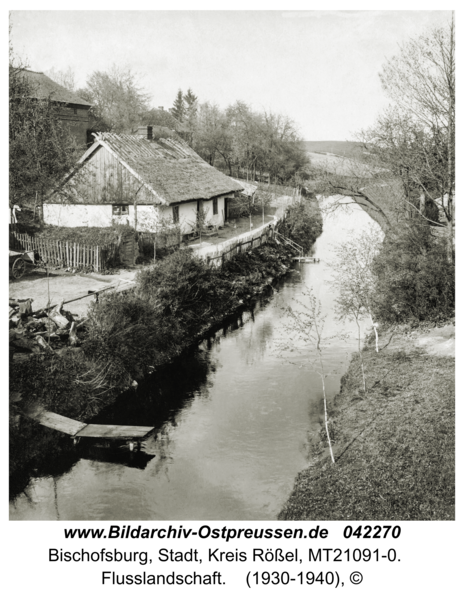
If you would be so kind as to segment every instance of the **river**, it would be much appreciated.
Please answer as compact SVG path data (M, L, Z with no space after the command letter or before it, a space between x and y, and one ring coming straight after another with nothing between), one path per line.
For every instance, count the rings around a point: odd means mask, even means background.
M314 349L300 346L299 351L279 351L278 346L296 337L286 329L290 322L284 313L286 306L299 307L309 287L320 302L325 319L324 336L328 341L324 354L324 368L329 404L339 390L340 380L357 345L355 324L339 324L334 315L334 292L330 284L335 245L374 222L356 205L348 210L324 216L324 231L312 249L320 263L298 265L276 285L273 294L257 303L252 312L247 312L165 368L160 369L135 392L128 393L98 416L94 422L156 426L155 432L146 442L145 451L136 454L82 445L75 448L73 457L63 469L50 467L50 473L31 478L27 488L10 502L10 519L18 520L274 520L291 492L296 475L312 461L311 443L316 439L323 420L322 380L314 361ZM340 337L342 330L349 337Z

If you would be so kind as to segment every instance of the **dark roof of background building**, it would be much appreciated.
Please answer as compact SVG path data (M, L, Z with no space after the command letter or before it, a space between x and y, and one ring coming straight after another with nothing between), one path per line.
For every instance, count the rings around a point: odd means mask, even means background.
M51 100L68 104L75 104L89 107L92 105L87 101L82 99L73 92L58 84L42 72L37 72L25 69L21 70L33 89L33 97L40 99L50 98Z

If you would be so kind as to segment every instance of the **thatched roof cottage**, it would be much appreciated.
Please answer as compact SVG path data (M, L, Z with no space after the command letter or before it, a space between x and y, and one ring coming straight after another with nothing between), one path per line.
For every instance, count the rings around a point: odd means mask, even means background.
M242 185L210 166L183 141L166 138L153 139L151 127L146 127L143 136L109 133L96 134L94 143L84 154L73 171L59 189L50 195L44 203L44 219L46 223L61 226L110 226L114 223L127 223L137 227L137 231L156 231L158 224L179 223L183 234L190 233L194 228L198 211L201 207L206 214L206 222L213 225L223 225L227 211L227 202L234 197L234 193L243 189Z

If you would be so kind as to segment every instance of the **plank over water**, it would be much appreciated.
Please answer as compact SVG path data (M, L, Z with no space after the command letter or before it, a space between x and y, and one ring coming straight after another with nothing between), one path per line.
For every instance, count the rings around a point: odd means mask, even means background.
M320 259L313 257L293 257L293 259L292 260L300 262L311 263L315 263L320 262Z
M28 417L32 418L40 424L47 427L69 435L75 437L103 438L120 439L142 439L155 429L153 427L139 426L104 425L83 423L69 418L43 409L39 406L35 406L26 413Z
M105 425L93 424L89 424L75 434L76 437L108 438L117 439L124 439L143 438L154 429L153 427L135 426Z
M60 415L49 411L42 410L28 415L41 424L52 429L74 436L81 430L85 428L86 424Z

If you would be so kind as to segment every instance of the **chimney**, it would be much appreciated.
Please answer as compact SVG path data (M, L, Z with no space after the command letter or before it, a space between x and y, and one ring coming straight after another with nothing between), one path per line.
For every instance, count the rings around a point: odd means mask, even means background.
M152 126L148 126L144 125L146 126L139 126L137 130L137 134L138 136L146 139L151 140L153 139L153 130Z
M158 109L160 110L164 110L164 107L163 106L159 106Z

